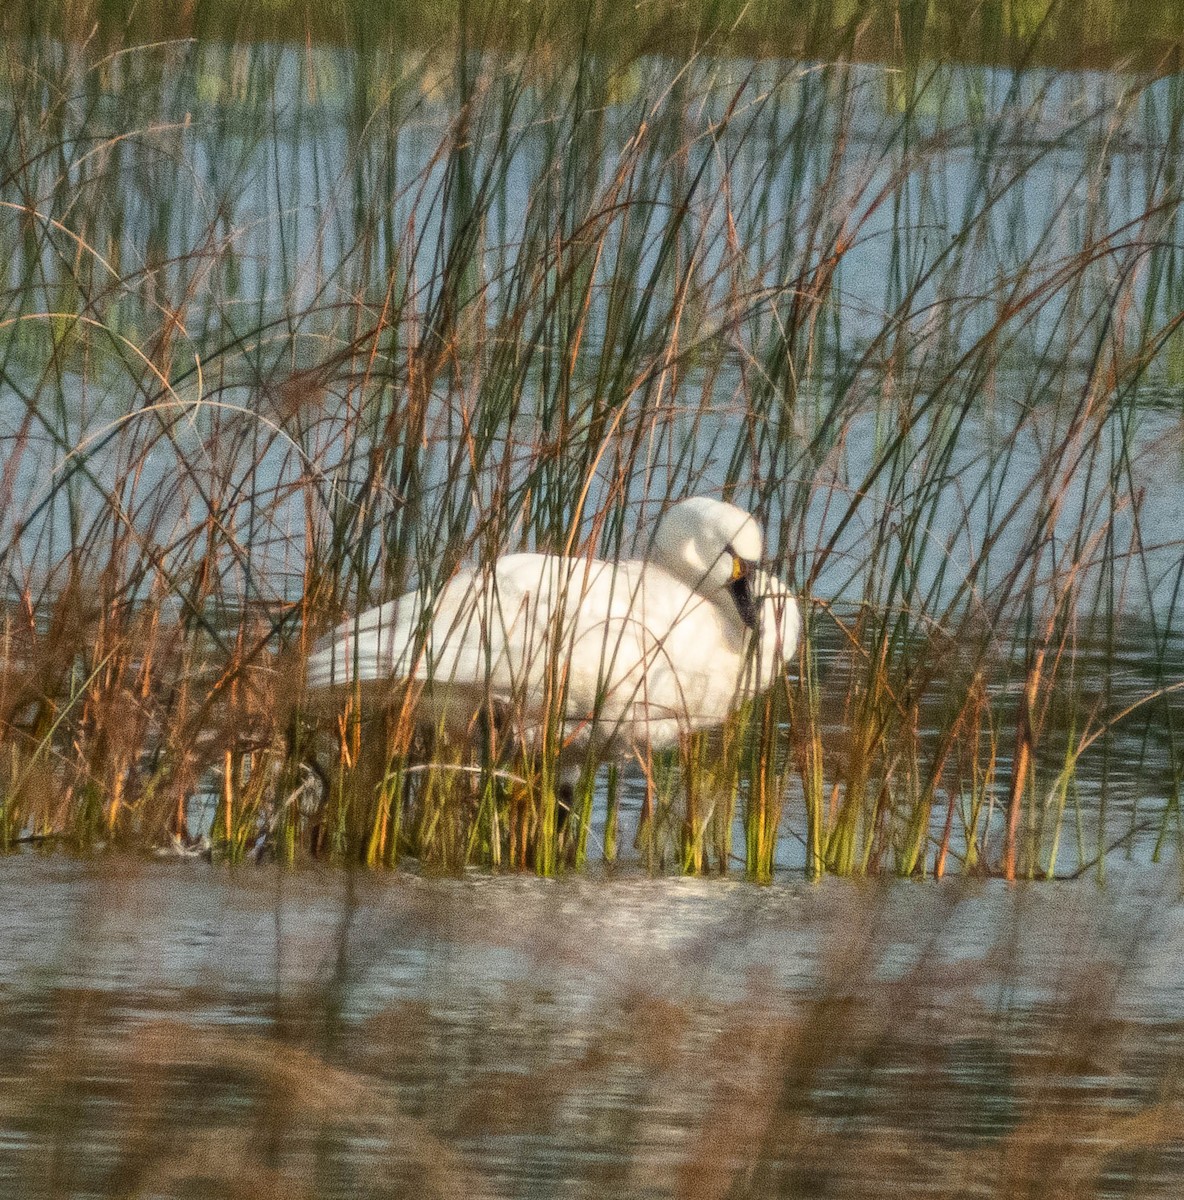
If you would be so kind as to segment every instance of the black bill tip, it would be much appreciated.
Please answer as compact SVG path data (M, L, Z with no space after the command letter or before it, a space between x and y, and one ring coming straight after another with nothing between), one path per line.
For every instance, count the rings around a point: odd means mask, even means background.
M755 630L757 625L757 606L752 593L747 575L739 575L731 580L728 585L728 589L736 606L739 616L746 627L751 630Z

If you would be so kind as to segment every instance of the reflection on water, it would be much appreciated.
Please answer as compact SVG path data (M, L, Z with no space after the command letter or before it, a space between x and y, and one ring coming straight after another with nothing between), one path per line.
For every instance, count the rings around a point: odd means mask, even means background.
M804 885L772 888L635 878L431 880L253 869L229 873L200 864L84 863L22 856L3 862L0 880L0 1196L949 1196L1171 1196L1184 1186L1184 1118L1177 1084L1184 1027L1184 919L1177 878L1144 871L1104 892L1074 887Z

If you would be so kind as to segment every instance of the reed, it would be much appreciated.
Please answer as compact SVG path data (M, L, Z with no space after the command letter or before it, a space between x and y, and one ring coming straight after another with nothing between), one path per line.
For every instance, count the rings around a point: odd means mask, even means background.
M821 10L805 36L810 61L729 58L725 9L681 59L604 49L615 11L587 8L582 27L542 6L507 46L493 10L458 9L456 38L401 41L357 18L333 44L187 40L125 46L110 32L56 41L53 13L9 39L0 77L0 239L9 268L0 286L0 557L5 589L0 669L0 843L146 844L201 838L232 860L254 852L556 872L591 857L618 858L633 827L643 862L695 872L742 866L759 880L792 863L811 874L997 872L1016 879L1102 869L1115 849L1158 856L1179 839L1180 524L1163 513L1178 474L1181 319L1179 159L1184 108L1178 76L1127 72L1094 77L1043 69L1056 22L978 47L1010 64L995 75L934 62L923 26L874 66L856 63L860 32ZM314 639L343 615L512 548L624 555L664 502L700 490L750 506L769 531L771 561L800 590L808 617L799 670L725 729L672 757L605 775L590 762L563 821L553 754L528 759L493 726L450 746L417 718L415 691L355 696L332 712L305 695L300 667ZM551 712L562 705L563 663L554 663Z

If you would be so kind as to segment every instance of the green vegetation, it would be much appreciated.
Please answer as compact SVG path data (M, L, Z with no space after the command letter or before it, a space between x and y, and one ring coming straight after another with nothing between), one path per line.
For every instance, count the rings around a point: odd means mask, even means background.
M179 37L409 48L449 44L463 33L506 50L538 49L540 34L548 52L562 57L574 42L615 58L657 53L681 56L696 53L811 59L830 57L867 61L939 59L945 61L1108 68L1133 64L1144 69L1179 69L1184 51L1184 21L1174 0L883 0L663 0L648 5L607 0L576 6L560 0L386 0L329 0L312 6L303 0L262 0L246 5L230 0L191 0L179 8L129 0L56 0L43 4L17 1L0 16L0 30L19 35L29 30L74 40L98 39L104 45L160 41Z
M586 25L535 8L507 42L489 12L394 45L360 18L340 21L333 44L199 40L114 46L118 23L64 42L29 12L0 57L0 489L0 843L155 844L202 827L218 853L237 859L264 840L282 855L539 869L625 853L634 830L621 811L637 772L587 779L576 803L587 819L560 828L551 761L522 761L512 747L435 745L400 699L324 712L304 695L300 667L312 640L344 614L512 547L620 554L668 498L719 492L760 514L777 568L800 588L809 617L799 671L721 734L645 767L637 843L645 863L690 871L744 869L766 879L797 837L807 872L1048 875L1098 866L1115 846L1157 854L1180 839L1180 523L1169 515L1180 464L1182 82L1180 75L1071 75L1041 68L1062 25L1036 21L1013 73L937 66L905 38L889 65L857 66L853 26L827 7L807 30L808 61L720 58L641 55L642 42L606 54L614 11L581 9Z

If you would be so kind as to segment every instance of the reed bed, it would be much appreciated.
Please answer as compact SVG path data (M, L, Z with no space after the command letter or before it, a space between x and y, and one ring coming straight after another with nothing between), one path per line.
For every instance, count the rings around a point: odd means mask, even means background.
M508 47L494 6L461 14L455 37L410 42L363 23L331 44L188 39L139 46L102 36L57 40L35 22L7 40L0 70L0 571L0 845L202 845L231 860L262 852L454 871L470 865L541 871L635 852L655 870L850 873L1051 875L1098 870L1116 850L1158 857L1180 843L1180 390L1184 358L1180 162L1184 100L1178 73L1073 74L1036 66L1050 31L1038 24L995 70L938 64L905 40L886 63L855 62L857 27L819 18L806 59L739 58L709 21L694 49L675 60L631 43L610 55L599 9L575 38L541 7ZM517 547L613 557L635 551L664 503L692 492L716 493L754 510L768 532L770 562L802 595L807 627L798 669L723 731L665 759L584 773L573 822L559 820L552 755L529 759L493 736L447 747L417 720L413 696L310 698L301 671L312 641L344 615Z

